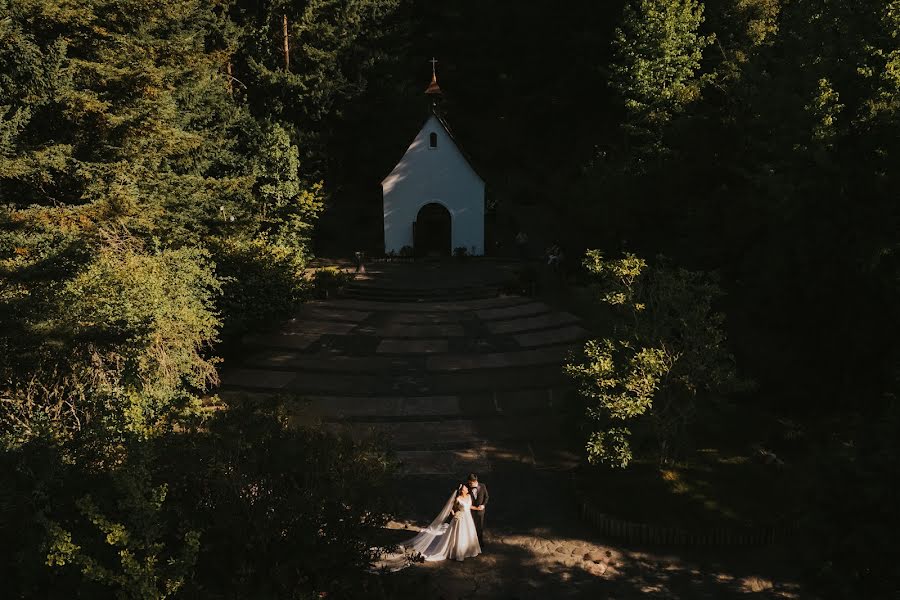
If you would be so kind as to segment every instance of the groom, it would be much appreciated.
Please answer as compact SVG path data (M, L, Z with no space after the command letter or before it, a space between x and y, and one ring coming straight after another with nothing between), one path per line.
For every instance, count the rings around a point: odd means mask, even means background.
M471 473L468 477L467 483L472 499L471 514L473 518L480 547L484 548L483 532L484 526L485 511L489 498L489 494L487 488L483 483L479 483L476 473Z

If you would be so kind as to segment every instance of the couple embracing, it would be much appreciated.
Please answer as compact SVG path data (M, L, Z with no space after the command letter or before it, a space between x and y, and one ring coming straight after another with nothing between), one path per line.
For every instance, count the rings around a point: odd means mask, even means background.
M469 475L466 482L459 485L453 492L436 519L425 529L413 538L402 544L404 548L418 553L427 561L438 561L448 559L462 560L481 554L484 544L483 537L485 513L489 498L487 487L479 481L475 473Z

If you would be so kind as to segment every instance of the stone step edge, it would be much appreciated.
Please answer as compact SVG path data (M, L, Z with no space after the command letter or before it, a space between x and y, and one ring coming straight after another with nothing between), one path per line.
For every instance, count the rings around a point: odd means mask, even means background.
M564 397L568 392L576 390L572 384L546 387L526 387L510 390L475 392L469 392L450 394L361 395L306 393L280 390L250 389L229 389L221 387L217 390L211 390L207 396L216 396L218 391L226 395L235 395L258 396L268 398L280 396L288 396L293 400L329 401L356 400L363 399L420 402L444 400L450 399L458 401L471 402L477 399L493 402L497 393L505 397L511 394L530 394L551 395L554 399Z
M326 415L321 417L321 421L325 423L370 424L411 423L450 422L459 421L476 422L523 419L532 418L544 415L558 416L555 405L549 405L543 410L536 409L518 412L497 411L481 413L433 414L407 415L362 415L347 417L332 416Z
M343 287L344 291L359 291L390 295L414 295L418 294L433 295L478 292L497 292L499 285L477 285L453 287L420 288L414 287L397 287L373 285L357 283L351 283Z
M431 300L419 302L395 302L395 304L404 305L402 310L409 310L411 305L416 306L415 312L436 312L440 313L449 312L455 313L470 312L492 308L505 308L519 305L534 301L533 298L517 295L505 295L501 294L495 297L482 299L472 299L467 305L451 307L447 306L458 300L443 301L439 300ZM391 302L375 301L368 301L357 299L345 299L338 298L332 301L317 301L308 303L313 306L322 306L327 305L335 309L346 309L362 311L381 311L384 305ZM486 306L480 305L471 306L471 303L476 303L487 300L492 300L491 305ZM502 300L503 304L495 306L493 301ZM390 308L385 312L390 312Z
M297 397L320 396L321 392L310 392L281 388L241 385L230 383L223 383L213 391L233 392L268 393L275 395L279 394ZM432 390L423 391L423 395L445 396L452 395L461 395L477 393L489 393L490 390L451 390L436 393ZM340 394L347 397L362 398L388 398L396 396L388 394L380 394L362 393L358 395L348 394ZM505 394L530 391L537 388L531 387L512 387L493 391ZM555 389L562 388L565 381L562 377L558 380L550 381L550 385L545 389Z
M351 369L308 366L298 368L287 365L268 365L262 366L254 362L245 362L232 368L246 368L258 370L300 373L341 373L349 375L380 373L391 375L401 375L413 372L422 372L421 365L413 364L391 367L385 369L381 367L369 369L349 368ZM505 367L469 368L430 368L426 366L423 372L430 373L470 374L492 372L515 369L522 369L529 370L536 367L549 367L558 364L561 371L563 365L554 361L545 361ZM443 359L454 357L471 357L477 354L448 353L405 354L391 353L380 353L374 358L387 358L410 357L416 361L427 361L429 357L439 356ZM575 351L579 348L579 344L548 344L548 345L529 348L522 348L508 352L496 352L482 353L491 355L502 354L515 354L528 352L535 349L563 348ZM324 361L329 358L325 356L318 356L314 353L294 352L305 358L318 358ZM359 356L341 354L341 358L355 358L360 359L371 358L371 355ZM389 339L405 339L393 337Z
M382 296L376 296L365 294L345 294L340 297L347 299L361 300L376 303L414 304L433 301L434 298L427 296L398 296L394 297ZM460 295L448 296L444 295L439 298L444 302L451 302L486 299L493 296L477 295Z
M542 326L510 332L502 332L498 333L488 332L492 337L510 337L519 335L545 332L558 330L573 326L580 326L583 328L584 322L580 319L576 319L562 324L558 324ZM436 338L406 335L395 335L385 336L381 339L396 339L409 340L432 339L446 339L450 340L467 336L463 335L446 335ZM335 336L350 335L360 335L359 332L351 332L347 334L295 334L298 335L331 335ZM427 326L427 324L409 323L412 327L418 327ZM550 343L540 347L562 345L558 343ZM519 351L532 349L534 347L518 348ZM371 337L380 337L378 334Z
M449 451L472 450L477 450L487 445L495 444L498 440L496 438L490 439L486 437L475 437L468 439L450 440L425 444L410 442L398 442L386 433L384 436L390 448L396 452L412 451L431 452ZM530 437L526 438L507 438L501 441L508 442L521 442L533 439ZM541 438L541 442L553 441L558 443L563 439L558 436L554 437L549 436L545 438ZM330 428L337 429L339 425L330 424Z
M285 337L295 337L300 342L307 341L305 345L292 346L275 344L251 337L241 340L241 346L257 350L261 349L294 351L303 353L308 348L316 344L325 336L333 336L342 337L338 334L285 334ZM440 355L444 356L459 353L443 352L418 353L412 352L380 352L376 356L397 358L402 357L421 357L435 355ZM399 337L379 338L381 339L397 339L405 341L415 341L441 339L456 339L465 338L465 336L452 336L445 338ZM518 347L516 351L530 350L562 345L559 341L553 341L549 343ZM536 333L543 330L530 330L526 332L513 334L518 335ZM583 336L583 340L578 340L571 342L578 344L592 336ZM370 336L374 339L379 339L378 336ZM276 333L266 335L277 336Z
M351 395L345 394L337 395L297 392L289 390L234 386L235 385L221 385L218 389L210 390L209 395L240 395L263 397L270 399L278 397L288 397L289 399L303 401L310 399L322 398L326 399L333 398L384 400L413 400L422 401L431 398L444 398L453 397L468 401L483 395L485 402L494 402L494 394L527 394L532 393L551 394L554 399L564 399L569 392L575 392L575 386L563 384L544 388L526 387L507 390L436 394L406 395L372 394Z

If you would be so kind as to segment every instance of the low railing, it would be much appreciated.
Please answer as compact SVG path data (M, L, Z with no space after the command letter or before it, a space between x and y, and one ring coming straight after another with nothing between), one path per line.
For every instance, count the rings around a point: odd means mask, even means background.
M774 524L739 526L724 526L698 529L694 530L625 520L606 514L594 507L588 499L578 493L578 500L582 519L592 525L597 533L631 544L661 545L734 546L757 546L781 543L794 537L799 529L797 522L789 522Z

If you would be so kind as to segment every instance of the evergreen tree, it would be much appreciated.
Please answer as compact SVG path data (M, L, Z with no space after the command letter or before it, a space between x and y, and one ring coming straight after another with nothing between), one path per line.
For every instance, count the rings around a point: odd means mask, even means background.
M392 33L392 17L401 0L316 0L300 3L277 0L261 2L237 2L246 18L246 46L242 57L247 73L251 104L259 117L276 119L288 130L293 140L303 148L308 171L321 178L329 166L324 154L330 129L347 102L363 93L368 85L367 77L378 63L388 59L389 53L380 44ZM286 21L287 40L283 39ZM285 42L287 46L287 65L285 53Z

